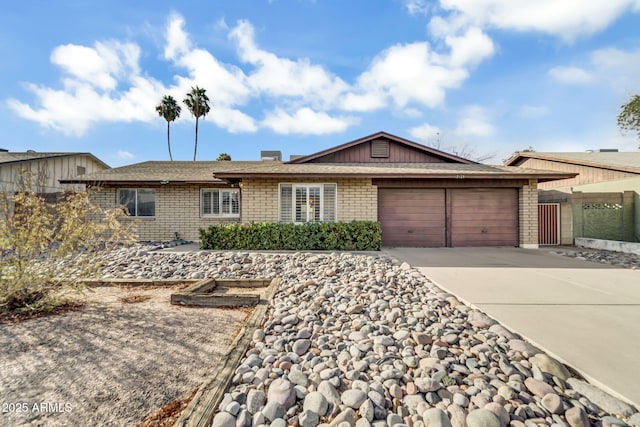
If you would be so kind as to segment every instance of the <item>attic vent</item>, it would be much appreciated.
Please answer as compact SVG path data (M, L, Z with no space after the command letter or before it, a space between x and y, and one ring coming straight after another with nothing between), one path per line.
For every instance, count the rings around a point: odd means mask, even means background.
M371 142L371 158L389 158L389 141L378 139L380 140L375 140Z

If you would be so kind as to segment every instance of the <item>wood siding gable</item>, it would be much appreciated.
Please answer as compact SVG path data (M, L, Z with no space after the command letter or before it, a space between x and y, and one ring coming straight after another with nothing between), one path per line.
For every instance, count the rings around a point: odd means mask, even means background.
M444 163L467 164L476 164L476 162L447 153L384 132L380 132L375 134L290 161L289 163L409 163Z
M422 151L393 141L388 141L388 156L380 155L379 148L374 145L382 140L378 140L370 141L354 146L310 160L309 163L446 163L444 162L454 163L451 161Z
M539 189L547 189L578 186L579 185L612 181L636 177L638 174L613 170L605 168L600 168L589 166L579 165L540 159L528 158L523 161L518 161L517 166L535 169L578 173L578 175L574 178L546 182L537 184Z

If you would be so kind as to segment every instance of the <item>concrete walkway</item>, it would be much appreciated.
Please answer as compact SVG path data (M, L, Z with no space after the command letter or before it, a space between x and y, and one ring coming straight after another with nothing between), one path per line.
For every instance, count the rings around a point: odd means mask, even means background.
M410 264L443 289L454 294L466 303L479 308L551 355L574 368L592 383L640 408L640 270L629 270L552 254L550 249L533 250L514 248L431 248L427 249L395 248L383 250L388 254Z

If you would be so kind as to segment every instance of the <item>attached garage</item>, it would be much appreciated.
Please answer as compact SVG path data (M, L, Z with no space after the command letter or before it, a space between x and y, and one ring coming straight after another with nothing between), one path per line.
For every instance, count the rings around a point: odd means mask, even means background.
M378 217L383 230L382 237L384 246L425 247L437 247L446 246L445 222L446 218L445 211L445 189L390 189L380 188L378 192Z
M382 246L412 247L491 246L516 246L531 248L538 247L537 183L569 177L573 174L491 165L484 165L383 132L380 132L309 155L295 158L285 163L268 161L258 162L216 162L214 176L241 188L243 210L241 221L260 221L266 217L283 219L281 197L275 197L278 186L299 183L305 187L330 184L336 201L331 218L338 221L377 220L382 224ZM318 220L307 215L306 220ZM311 206L307 199L307 209Z
M488 188L486 189L452 189L447 191L449 198L448 202L450 222L450 246L454 247L475 246L518 246L518 193L516 188Z
M425 247L498 246L518 246L519 242L518 223L518 192L516 188L378 188L378 215L382 228L383 246Z

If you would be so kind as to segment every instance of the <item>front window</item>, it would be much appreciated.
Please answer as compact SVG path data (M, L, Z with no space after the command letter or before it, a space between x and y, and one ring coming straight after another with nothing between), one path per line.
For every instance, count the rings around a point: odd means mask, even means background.
M137 217L151 217L155 216L155 190L142 188L138 189L118 189L118 203L124 208L127 215Z
M282 183L279 188L280 204L280 221L301 223L309 222L336 221L336 197L337 195L336 184L288 184Z
M201 192L201 217L239 217L240 213L240 194L238 189L203 189Z

